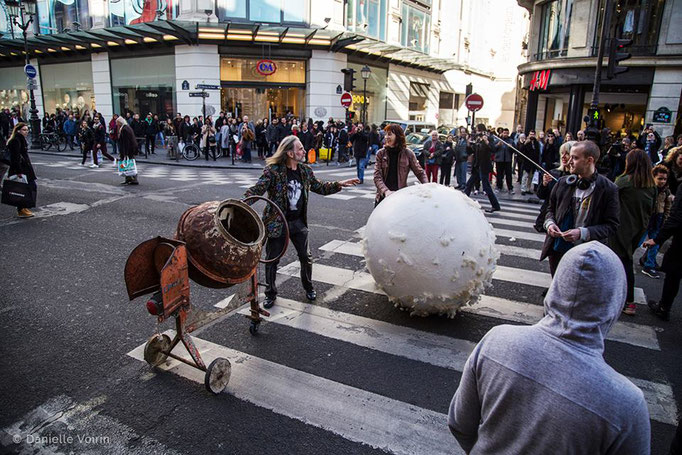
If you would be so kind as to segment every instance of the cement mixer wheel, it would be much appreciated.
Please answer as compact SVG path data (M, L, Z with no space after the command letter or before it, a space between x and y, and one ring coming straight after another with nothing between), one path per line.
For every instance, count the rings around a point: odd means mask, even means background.
M147 363L153 367L157 366L165 362L168 356L167 354L170 348L171 342L170 337L164 334L160 335L158 334L151 337L145 345L144 354L144 358Z
M260 323L255 321L250 322L249 331L253 336L257 335Z
M231 374L231 365L228 359L222 358L216 358L208 367L206 370L205 379L205 386L208 391L216 395L222 392L229 382Z

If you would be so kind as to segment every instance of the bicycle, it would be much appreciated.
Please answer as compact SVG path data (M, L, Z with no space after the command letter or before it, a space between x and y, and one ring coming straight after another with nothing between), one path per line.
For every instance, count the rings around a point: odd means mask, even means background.
M200 148L193 143L186 143L182 151L182 155L185 159L189 161L193 161L199 158L201 155Z
M53 145L57 151L61 152L65 150L67 145L65 138L60 137L57 133L51 132L47 133L42 133L39 135L41 148L44 152L45 151L49 150Z

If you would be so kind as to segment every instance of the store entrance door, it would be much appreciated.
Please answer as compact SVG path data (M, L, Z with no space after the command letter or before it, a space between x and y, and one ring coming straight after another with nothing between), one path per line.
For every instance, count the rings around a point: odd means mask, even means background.
M233 117L241 117L246 114L253 120L266 118L270 120L275 117L282 117L288 114L300 117L305 115L305 89L297 87L255 88L239 87L222 87L221 92L221 109Z

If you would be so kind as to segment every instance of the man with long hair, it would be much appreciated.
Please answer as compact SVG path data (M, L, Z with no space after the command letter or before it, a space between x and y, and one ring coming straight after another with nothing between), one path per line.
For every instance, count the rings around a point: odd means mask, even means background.
M356 178L334 182L323 182L316 178L311 167L305 164L306 152L300 140L294 135L284 137L273 157L266 158L266 166L257 183L245 192L244 197L267 194L267 197L279 207L285 215L289 230L289 237L297 252L301 267L301 280L308 300L316 300L316 294L312 282L312 256L309 247L307 209L310 190L323 196L339 192L342 188L356 185L360 182ZM263 214L264 223L268 232L268 241L266 245L266 259L273 259L280 253L286 241L283 222L272 205L267 205ZM265 270L266 286L264 308L273 307L277 297L276 278L278 261L266 264Z

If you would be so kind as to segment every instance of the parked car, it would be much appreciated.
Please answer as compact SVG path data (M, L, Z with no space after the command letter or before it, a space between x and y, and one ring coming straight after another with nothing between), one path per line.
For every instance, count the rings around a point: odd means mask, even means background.
M436 125L432 123L427 122L415 121L393 120L385 120L381 125L382 130L387 124L394 123L400 125L404 130L406 135L412 133L422 133L427 134L432 130L436 129Z

